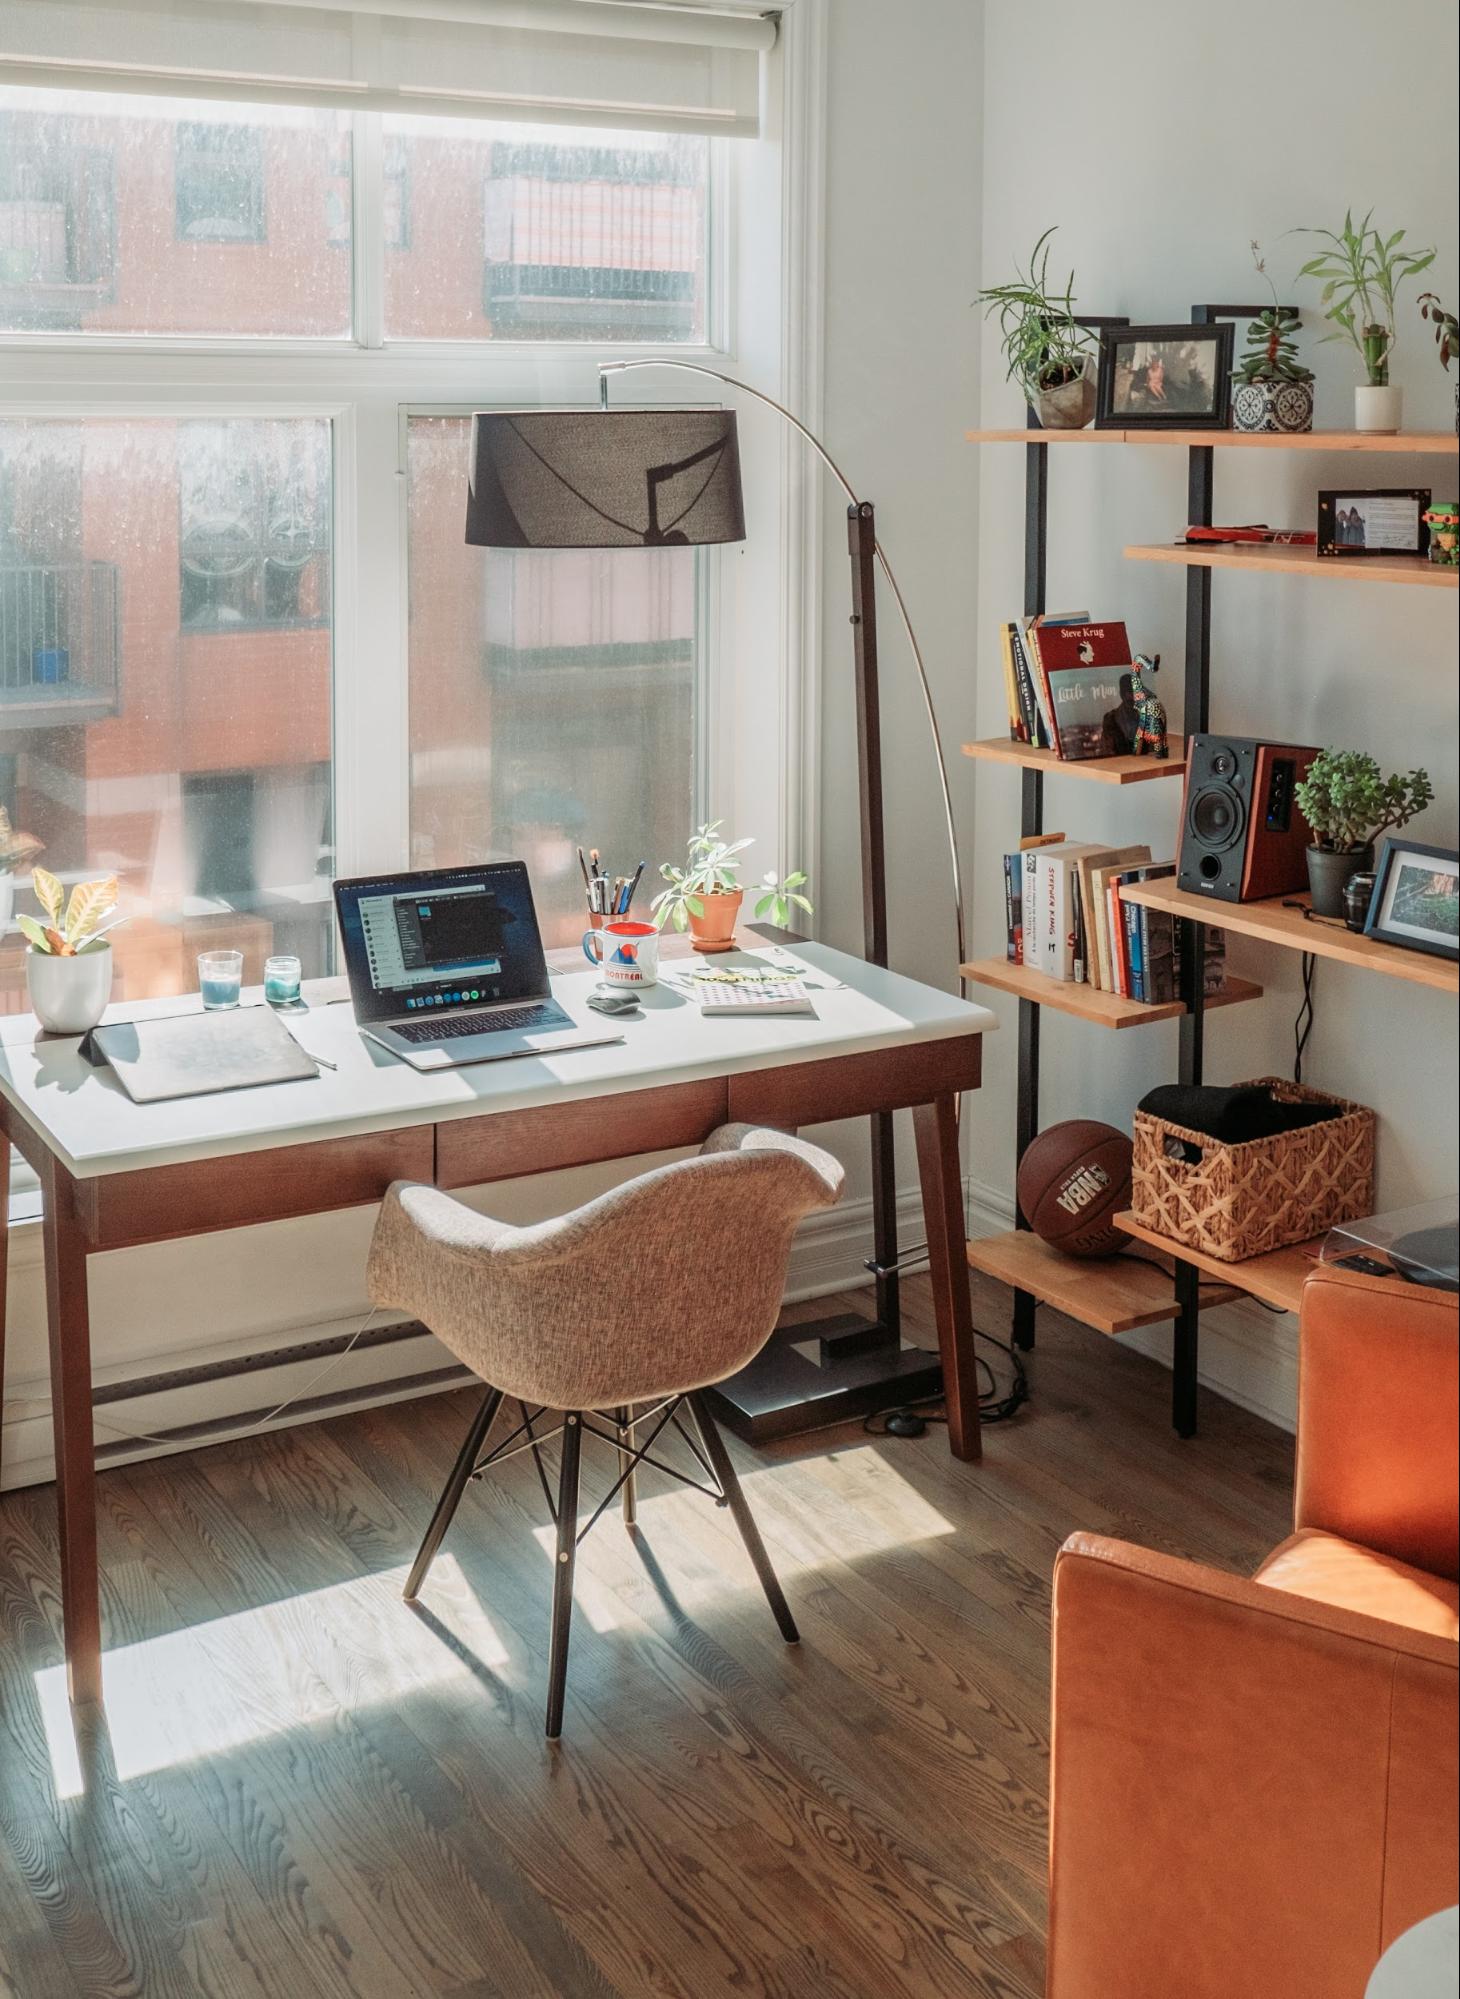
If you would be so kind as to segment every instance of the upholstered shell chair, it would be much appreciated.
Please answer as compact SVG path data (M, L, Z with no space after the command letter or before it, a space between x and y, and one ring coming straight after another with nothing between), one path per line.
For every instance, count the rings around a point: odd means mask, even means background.
M488 1386L405 1585L406 1600L416 1598L470 1479L517 1448L535 1452L554 1434L561 1437L555 1516L557 1535L546 1734L561 1735L576 1546L581 1447L585 1430L617 1450L618 1479L597 1515L621 1492L625 1521L633 1526L635 1471L642 1461L685 1477L651 1453L658 1437L672 1424L713 1486L699 1487L730 1509L785 1640L799 1636L702 1390L738 1371L763 1348L777 1322L794 1231L803 1216L836 1203L845 1176L830 1154L782 1132L731 1123L712 1132L698 1156L651 1171L558 1219L520 1229L483 1217L437 1188L404 1182L392 1186L381 1209L369 1257L368 1282L374 1304L416 1316ZM520 1425L489 1452L484 1446L506 1399L517 1402Z

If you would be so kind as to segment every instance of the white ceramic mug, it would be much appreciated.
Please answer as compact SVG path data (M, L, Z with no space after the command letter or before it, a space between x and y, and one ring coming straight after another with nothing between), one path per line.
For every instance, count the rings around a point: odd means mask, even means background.
M585 932L582 941L585 955L601 969L604 984L616 987L646 987L658 983L659 932L654 925L621 918Z

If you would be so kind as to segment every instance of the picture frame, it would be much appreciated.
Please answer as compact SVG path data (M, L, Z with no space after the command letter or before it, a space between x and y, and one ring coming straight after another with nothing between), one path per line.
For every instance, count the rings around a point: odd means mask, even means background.
M1365 935L1404 949L1420 951L1455 963L1460 961L1460 851L1437 847L1392 834L1384 836L1375 864L1375 884L1365 923Z
M1318 497L1317 555L1321 558L1356 559L1367 557L1406 555L1422 557L1428 552L1429 530L1423 516L1431 505L1431 489L1356 489L1320 490Z
M1129 326L1101 330L1095 428L1227 430L1229 423L1234 327L1230 321Z

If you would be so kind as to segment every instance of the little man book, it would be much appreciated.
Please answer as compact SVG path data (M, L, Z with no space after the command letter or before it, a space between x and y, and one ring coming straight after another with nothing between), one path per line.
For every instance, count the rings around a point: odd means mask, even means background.
M1039 626L1037 641L1038 662L1047 694L1056 748L1062 760L1086 760L1111 753L1115 725L1112 719L1129 692L1122 688L1122 677L1129 672L1131 661L1129 638L1123 621Z

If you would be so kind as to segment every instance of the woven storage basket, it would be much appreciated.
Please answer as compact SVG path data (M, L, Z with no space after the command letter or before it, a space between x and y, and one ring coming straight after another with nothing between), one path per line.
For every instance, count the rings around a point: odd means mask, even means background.
M1232 1145L1139 1111L1134 1126L1133 1211L1141 1225L1222 1261L1237 1262L1308 1239L1373 1211L1375 1113L1359 1105L1277 1078L1259 1078L1280 1101L1336 1103L1343 1114L1327 1122L1278 1136ZM1197 1162L1167 1155L1167 1140L1180 1140L1200 1149Z

